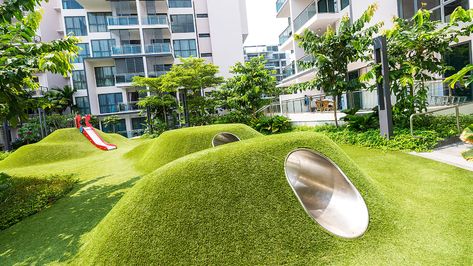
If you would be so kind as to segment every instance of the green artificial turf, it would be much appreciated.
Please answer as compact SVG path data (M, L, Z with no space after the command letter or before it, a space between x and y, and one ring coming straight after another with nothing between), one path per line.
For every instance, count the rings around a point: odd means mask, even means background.
M76 263L80 265L149 264L219 264L269 265L289 263L311 264L333 261L346 262L361 252L378 249L380 239L394 237L395 225L389 223L397 209L390 208L379 192L374 187L369 177L365 176L337 145L323 135L307 132L256 138L196 153L174 161L145 177L130 191L101 223L90 237ZM370 229L363 238L354 241L344 240L328 234L307 215L297 200L284 175L284 161L289 152L300 147L307 147L326 155L339 165L364 196L371 215Z
M142 171L150 172L174 160L189 154L213 147L212 146L212 139L216 134L224 132L233 133L242 140L260 136L262 135L250 127L242 124L223 124L221 125L214 125L198 127L194 127L168 131L164 133L157 139L146 141L128 153L125 157L136 161L136 167Z
M360 166L362 173L335 147L311 138L306 142L295 135L257 138L195 153L168 164L135 184L145 172L134 164L142 159L131 160L129 152L140 145L146 147L151 140L130 141L117 136L102 135L106 140L118 145L119 149L109 152L95 151L82 158L15 167L0 163L0 170L15 176L41 176L74 174L80 181L74 191L47 209L24 220L0 233L0 265L19 265L59 263L83 264L108 260L123 264L136 255L127 250L122 255L105 250L108 243L112 250L124 249L117 246L122 240L110 234L124 235L117 227L126 231L125 240L135 240L141 235L139 242L127 241L126 245L131 250L144 249L137 252L142 256L132 264L160 259L161 264L188 264L192 263L209 264L249 264L285 263L290 264L394 265L418 264L431 265L473 265L473 241L473 174L469 171L400 152L390 152L351 146L342 146L343 150ZM281 170L280 154L284 154L291 145L299 146L302 140L305 146L314 145L338 155L356 174L355 182L370 208L371 222L368 233L360 240L340 240L321 231L319 226L306 216L289 187ZM79 135L76 145L91 145L83 136ZM126 209L130 211L129 217L122 212ZM273 154L271 160L263 151ZM122 195L127 195L115 208ZM97 258L98 254L104 254L105 258ZM117 261L117 257L124 257L124 261ZM138 203L128 207L125 203Z

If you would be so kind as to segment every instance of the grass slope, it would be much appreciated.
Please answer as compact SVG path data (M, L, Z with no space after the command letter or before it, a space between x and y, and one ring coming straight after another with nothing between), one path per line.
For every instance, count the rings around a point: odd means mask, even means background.
M7 229L0 232L0 265L44 265L54 263L64 263L76 254L82 244L82 240L107 214L130 187L139 179L142 174L134 168L132 162L123 158L123 155L141 143L141 141L129 140L119 135L99 133L106 141L118 145L118 149L111 151L101 151L94 146L76 129L66 129L52 134L46 139L45 150L46 156L54 152L52 148L56 143L62 143L66 146L87 149L91 152L86 155L77 159L59 160L55 159L43 164L28 164L26 159L19 168L0 162L0 171L16 177L47 177L53 175L71 175L80 182L74 186L73 191L56 202L53 206L27 218Z
M246 125L240 124L225 124L223 125L214 125L198 127L194 127L175 130L165 132L157 139L146 141L128 153L125 157L136 161L136 167L142 171L151 172L168 163L183 156L212 147L212 140L215 135L222 132L227 132L235 134L242 140L260 136L262 135Z
M142 179L119 203L88 238L84 249L75 262L79 265L150 264L247 264L263 264L267 265L288 263L311 264L341 260L346 261L360 252L370 253L378 248L379 242L394 235L393 225L388 222L394 211L386 212L388 206L371 182L344 153L340 148L327 138L315 133L296 133L267 137L256 138L192 154L170 163ZM301 147L311 148L328 156L340 166L364 196L370 210L371 220L369 231L363 238L353 241L343 240L328 234L309 218L297 200L286 180L283 166L286 155L294 149Z
M29 166L82 158L87 157L91 155L103 153L103 152L90 143L79 131L78 129L71 128L65 129L57 130L41 141L34 144L23 146L13 153L0 163L0 167L12 168ZM98 131L105 141L121 144L126 145L128 140L119 135L111 134L105 134L100 131Z

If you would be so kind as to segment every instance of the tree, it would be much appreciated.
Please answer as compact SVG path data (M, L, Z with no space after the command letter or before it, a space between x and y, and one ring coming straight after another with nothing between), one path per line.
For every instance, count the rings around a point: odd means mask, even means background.
M177 105L175 97L171 93L174 91L169 91L169 88L162 87L162 77L153 78L137 77L139 76L133 78L133 86L141 87L145 87L146 89L141 91L149 95L139 100L138 105L141 108L147 110L147 112L150 112L149 117L151 120L158 119L166 125L168 124L167 118L169 113L173 110L170 110ZM153 121L147 121L149 126L154 124ZM149 131L153 131L150 128Z
M251 118L256 118L258 110L268 104L271 100L270 96L277 94L276 84L276 80L270 71L265 68L266 61L263 56L253 58L248 62L243 63L239 62L232 67L231 72L234 76L226 81L226 82L220 89L216 91L215 96L220 102L220 107L234 111Z
M212 113L213 109L207 105L212 101L205 98L204 89L209 88L213 88L223 83L224 79L221 77L217 76L219 70L217 66L210 63L206 63L205 59L191 57L189 58L180 58L182 64L175 64L168 73L162 76L161 82L162 90L165 91L175 91L178 95L180 90L183 95L183 102L180 103L184 105L184 114L186 122L186 125L200 125L206 122L209 115ZM186 108L187 100L189 95L188 108ZM190 120L190 115L192 115L193 123Z
M44 98L43 104L42 108L46 110L51 112L55 112L58 114L63 114L68 108L72 109L74 105L73 100L73 96L77 89L73 89L69 86L65 86L65 87L61 89L59 88L55 88L45 93Z
M465 34L464 30L460 27L458 23L453 21L449 25L437 20L431 20L431 13L427 10L421 9L410 19L394 18L394 24L392 28L386 31L390 77L390 87L396 98L396 103L393 108L393 113L397 124L401 126L407 126L410 115L419 112L426 111L428 102L428 88L425 83L426 81L433 80L444 75L446 71L453 69L446 64L441 55L445 54L451 50L451 45L458 42L458 37ZM381 65L373 65L372 70L365 74L361 80L366 80L375 78L376 74L380 69Z
M371 5L356 22L351 23L349 16L344 16L341 20L339 26L336 30L329 26L324 33L320 35L308 29L301 35L296 35L295 39L299 42L299 46L304 49L311 59L299 64L302 68L316 68L315 77L311 81L293 86L297 90L322 89L327 95L331 95L334 99L334 116L336 125L338 126L337 109L338 103L338 99L343 93L363 89L365 85L357 79L353 80L348 80L348 64L357 61L367 61L371 59L373 53L367 53L372 43L372 38L379 30L382 24L378 23L371 26L366 25L370 23L377 8L376 5Z
M114 134L115 132L116 134L116 126L120 120L120 117L116 115L112 115L104 118L103 123L105 127L109 128L111 125Z
M35 41L41 18L41 13L34 8L42 2L39 0L16 0L14 1L6 1L0 5L0 45L0 105L2 118L8 120L15 125L19 122L19 119L26 117L26 107L23 102L28 96L28 89L35 89L39 86L34 78L34 74L47 71L59 74L66 75L72 70L72 66L70 62L77 53L78 49L76 45L78 43L78 39L74 37L67 37L61 40L57 40L50 42L39 42Z

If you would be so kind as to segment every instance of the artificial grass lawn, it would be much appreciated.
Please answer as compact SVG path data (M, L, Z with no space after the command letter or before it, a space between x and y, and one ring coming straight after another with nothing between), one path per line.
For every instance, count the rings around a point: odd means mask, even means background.
M125 230L134 230L125 238L130 239L142 234L146 243L155 245L155 249L145 248L148 252L139 260L144 261L164 257L173 263L198 262L205 264L215 261L242 264L249 261L301 264L308 261L314 264L364 264L368 265L393 264L472 264L473 244L473 211L471 207L473 200L473 174L468 171L399 152L390 152L347 146L342 147L369 177L357 179L360 183L356 184L367 201L372 221L368 233L361 239L348 241L337 239L320 231L319 227L304 214L282 175L268 183L268 177L256 175L234 177L223 182L221 176L232 177L231 172L258 172L258 166L266 166L270 175L280 171L277 157L270 160L264 155L251 153L249 150L283 152L276 147L299 143L296 139L278 142L262 138L239 143L230 144L188 156L170 164L143 179L128 195L142 187L148 191L142 196L146 204L153 202L147 184L159 185L155 189L164 193L153 195L167 203L157 207L170 210L168 218L145 212L145 217L130 222L149 228L149 219L156 219L170 231L150 238L139 225ZM108 254L101 242L114 236L99 233L108 230L102 225L122 213L126 201L136 202L128 196L104 219L121 196L144 173L123 155L141 143L123 140L116 151L96 153L80 159L8 169L0 162L0 169L16 175L75 173L82 181L80 188L48 209L27 219L0 233L0 261L2 265L65 262L74 257L81 245L84 252L73 262L77 264L98 258L84 258L84 254ZM137 204L130 215L158 208L154 205ZM243 145L255 146L242 153L232 150L230 146L239 147ZM225 173L221 173L224 167L214 154L220 154L227 165ZM205 249L216 244L216 240L221 240L223 244L214 250ZM133 256L127 252L113 255L126 257L120 264ZM350 163L346 163L360 177L365 176ZM141 247L141 243L126 243L130 249ZM346 158L335 147L335 153L346 162ZM219 185L205 192L204 187L212 184ZM210 240L201 247L194 246L202 240ZM232 249L237 252L224 254L219 252ZM211 208L205 213L197 212L205 207ZM155 233L163 228L152 228L151 233ZM255 191L256 195L248 195L244 192ZM207 162L202 157L215 157ZM289 229L287 220L294 221ZM101 259L117 260L113 256ZM251 180L247 184L238 179ZM184 202L172 201L180 197ZM117 249L118 240L111 248ZM280 217L282 221L274 220L275 216ZM161 240L171 245L165 247ZM167 185L168 193L161 185ZM279 183L281 187L272 192ZM183 173L179 177L172 173ZM270 194L259 193L270 190ZM154 180L158 175L164 178ZM270 253L277 254L271 259ZM196 181L190 177L200 177ZM240 194L236 189L244 189ZM368 191L361 190L365 185ZM242 208L229 208L236 205ZM288 230L295 234L287 235ZM331 145L325 144L323 150ZM254 218L249 217L254 211Z
M212 147L212 140L215 135L219 133L226 132L234 134L242 140L248 139L262 135L247 125L239 124L224 124L220 125L215 125L187 128L164 132L159 138L146 141L125 155L127 159L136 160L136 167L142 171L151 172L168 163L183 156L203 150L208 149Z

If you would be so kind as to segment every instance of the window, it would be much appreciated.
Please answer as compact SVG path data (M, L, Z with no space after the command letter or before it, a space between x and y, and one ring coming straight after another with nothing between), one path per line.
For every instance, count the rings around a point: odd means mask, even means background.
M202 52L201 57L212 57L213 56L212 53L203 53Z
M73 0L64 0L62 1L63 9L83 9L83 8L77 1Z
M132 129L135 130L140 130L145 128L146 122L146 118L144 117L140 117L138 118L132 118Z
M126 123L125 119L119 119L115 124L111 125L104 125L106 124L102 122L102 128L103 132L110 133L126 133ZM123 135L126 136L126 134Z
M208 14L196 14L196 17L199 18L208 18Z
M86 80L85 71L83 70L73 70L72 73L72 78L73 88L79 90L86 90L87 88L87 84Z
M185 14L187 15L172 15L170 16L171 20L171 24L172 32L175 33L181 33L194 32L194 24L193 15L189 14Z
M462 68L471 63L470 55L471 55L471 42L467 42L456 45L452 47L452 51L447 53L443 57L446 64L453 67L455 69L450 70L445 73L445 77L448 77L456 73L462 69ZM453 96L466 96L470 102L473 98L473 86L465 87L457 83L454 90L450 90ZM444 93L444 95L449 95L449 90L447 89Z
M71 62L73 63L83 63L84 58L90 57L90 52L88 43L80 43L76 45L80 48L79 49L78 56Z
M407 19L412 18L417 11L422 8L426 9L431 11L431 20L441 20L445 22L449 22L451 13L458 7L460 6L465 9L469 9L469 4L468 0L443 0L445 1L437 0L414 0L416 1L408 0L398 0L399 8L399 17Z
M77 36L87 36L87 29L85 21L85 17L81 16L76 16L72 17L65 17L65 21L66 33L67 35L71 34Z
M93 57L110 57L111 55L111 47L114 46L115 40L111 39L108 39L104 40L93 40L91 41L92 47L92 51Z
M182 57L184 58L192 56L196 57L197 55L196 42L193 38L189 40L175 40L174 42L174 46L175 56L178 57Z
M76 105L81 115L90 114L90 107L88 97L76 97L75 99Z
M169 7L172 8L188 8L192 7L192 1L190 0L169 0Z
M125 73L135 73L139 74L144 72L144 68L143 59L142 57L138 57L136 58L117 59L115 60L116 68L116 72L120 74Z
M95 70L96 83L97 87L101 87L114 86L115 84L115 67L111 66L107 66L109 67L96 67Z
M88 13L89 31L92 32L107 32L108 30L107 16L112 16L112 13L104 12L96 12L92 13Z
M199 37L202 38L209 38L210 36L210 34L208 33L203 33L199 34Z
M349 5L349 0L341 0L341 9L343 9Z
M122 93L113 93L109 94L99 94L98 96L100 113L104 114L105 113L112 113L119 112L119 104L123 103L123 97Z

